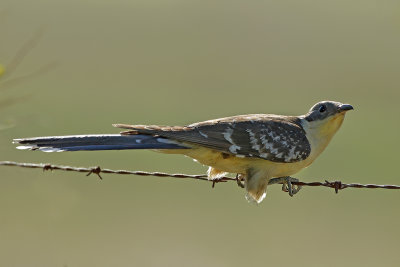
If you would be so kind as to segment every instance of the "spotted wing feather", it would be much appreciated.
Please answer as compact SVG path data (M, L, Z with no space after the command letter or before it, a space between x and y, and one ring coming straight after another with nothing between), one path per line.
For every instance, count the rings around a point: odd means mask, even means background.
M260 114L258 115L250 115L230 117L226 118L198 123L183 127L171 127L135 125L114 125L117 127L131 129L124 134L148 134L161 136L169 139L205 147L240 157L254 157L264 159L275 162L296 162L306 159L310 153L310 145L306 137L305 133L296 117L280 117Z

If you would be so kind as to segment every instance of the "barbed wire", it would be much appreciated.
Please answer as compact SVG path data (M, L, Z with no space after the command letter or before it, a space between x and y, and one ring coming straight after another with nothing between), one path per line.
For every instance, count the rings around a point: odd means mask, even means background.
M232 181L236 181L240 186L240 182L238 176L236 178L224 176L216 180L208 180L207 175L172 174L161 172L131 171L127 170L119 170L103 169L99 166L93 167L77 167L39 163L22 163L10 161L0 161L0 166L10 166L26 168L38 168L44 171L51 170L49 171L57 170L87 173L86 176L93 174L97 175L101 179L103 179L100 173L111 174L131 175L144 176L167 177L182 179L193 179L211 182L213 188L216 183ZM319 186L333 188L337 194L341 189L351 188L388 189L400 189L400 185L388 185L366 184L353 183L347 184L340 181L333 181L333 182L325 180L324 182L311 182L291 181L292 185L316 187Z

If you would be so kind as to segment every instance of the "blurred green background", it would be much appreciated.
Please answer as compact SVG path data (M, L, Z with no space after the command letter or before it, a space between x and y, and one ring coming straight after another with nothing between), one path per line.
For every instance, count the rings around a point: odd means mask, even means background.
M43 35L13 74L0 78L0 100L20 99L13 104L0 106L0 160L84 166L100 166L104 168L191 173L205 173L206 168L185 157L159 154L147 151L44 153L17 150L10 140L21 137L119 132L110 125L116 123L178 125L225 116L250 113L304 114L317 101L328 99L352 104L356 111L349 112L341 129L326 150L313 165L295 176L305 181L341 180L345 182L400 184L397 168L399 162L400 98L400 3L396 1L218 1L138 0L96 1L2 0L0 4L0 63L6 66L39 28L44 27ZM397 266L400 243L400 191L348 189L337 194L326 188L305 188L293 198L280 191L280 186L271 186L263 203L259 207L246 202L243 191L235 183L219 184L214 189L206 182L165 178L105 175L103 181L77 173L53 172L5 167L0 167L0 266L335 266ZM51 71L31 77L9 87L1 87L6 80L33 72L53 61L59 62Z

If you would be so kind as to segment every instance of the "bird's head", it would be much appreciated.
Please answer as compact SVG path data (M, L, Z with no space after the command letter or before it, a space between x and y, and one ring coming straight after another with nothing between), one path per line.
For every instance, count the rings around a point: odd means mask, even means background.
M303 118L309 123L310 128L319 129L320 134L329 134L327 135L333 134L339 129L343 121L346 112L354 109L351 105L333 101L321 101L313 106L309 111Z

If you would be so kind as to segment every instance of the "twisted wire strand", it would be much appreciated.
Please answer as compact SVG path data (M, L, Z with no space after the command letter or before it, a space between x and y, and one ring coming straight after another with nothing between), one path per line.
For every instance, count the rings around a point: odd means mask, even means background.
M58 165L39 163L22 163L10 161L0 161L0 166L10 166L26 168L38 168L44 171L49 170L57 170L88 173L86 175L96 174L101 180L102 178L101 173L112 174L133 175L144 176L167 177L183 179L193 179L212 182L214 187L216 183L232 181L238 181L237 178L227 177L225 176L217 180L208 180L207 175L196 175L180 174L178 173L172 174L161 172L132 171L126 170L119 170L103 169L99 166L95 167L77 167ZM325 180L325 182L291 182L293 185L314 187L319 186L333 188L337 194L341 189L352 188L358 188L381 189L400 189L400 185L388 185L366 184L353 183L347 184L340 181L329 181Z

